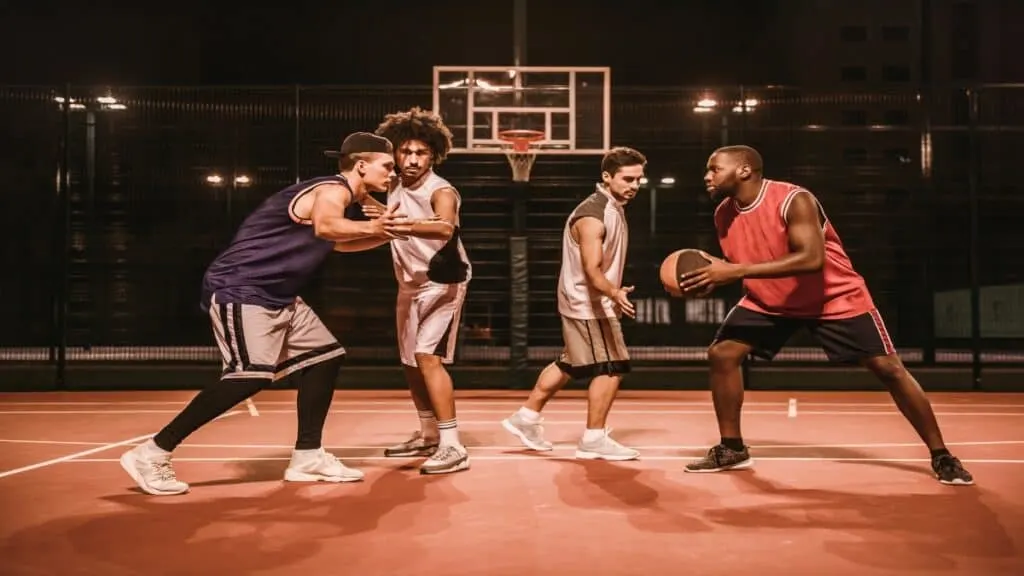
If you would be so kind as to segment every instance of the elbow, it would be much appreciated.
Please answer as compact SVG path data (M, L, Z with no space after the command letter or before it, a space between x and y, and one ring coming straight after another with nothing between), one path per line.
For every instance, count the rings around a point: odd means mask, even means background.
M314 235L319 239L325 239L323 240L333 239L328 227L321 224L317 222L313 222L312 229L313 227Z
M824 252L813 252L806 257L805 264L805 271L809 273L816 273L824 269L825 259Z

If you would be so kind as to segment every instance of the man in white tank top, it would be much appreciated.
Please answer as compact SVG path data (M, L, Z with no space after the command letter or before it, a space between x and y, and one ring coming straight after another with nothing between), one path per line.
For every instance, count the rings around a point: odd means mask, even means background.
M529 448L542 451L552 450L552 444L544 439L540 413L547 402L573 378L589 378L587 426L577 446L576 457L583 459L630 460L638 457L638 451L623 446L609 437L606 426L607 417L618 390L622 375L630 371L630 360L619 320L621 313L635 318L635 310L627 295L634 289L622 285L628 242L628 229L623 207L636 196L646 164L646 157L632 148L618 147L609 151L601 161L602 179L595 192L579 204L568 217L563 233L561 270L559 276L557 297L565 348L560 357L542 371L526 403L516 412L502 422L502 426Z
M468 452L460 441L457 426L452 380L445 366L452 363L462 309L471 275L471 266L460 236L461 196L452 185L432 170L446 158L451 146L452 135L439 116L431 112L415 108L408 111L388 115L375 132L393 143L399 176L387 198L387 207L416 222L409 238L391 243L394 270L399 290L396 308L398 347L408 385L420 419L421 429L408 440L385 450L385 455L392 457L429 456L419 470L425 475L454 472L469 468ZM385 207L377 203L373 206L363 205L367 214L378 215Z

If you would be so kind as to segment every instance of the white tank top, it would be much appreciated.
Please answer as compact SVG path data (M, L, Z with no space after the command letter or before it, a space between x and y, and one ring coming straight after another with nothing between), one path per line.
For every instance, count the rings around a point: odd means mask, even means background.
M557 298L559 313L563 316L575 319L590 319L615 317L620 314L610 299L591 288L584 273L579 243L572 237L571 228L581 218L592 217L604 223L605 232L602 248L601 271L612 285L621 287L628 245L628 228L622 204L613 198L604 186L599 184L596 192L581 202L568 217L563 233L562 250L562 261Z
M390 242L395 273L400 289L416 289L429 283L452 284L469 281L471 274L471 266L461 239L460 215L461 199L457 191L448 181L431 171L416 188L406 188L400 183L387 196L388 207L400 202L399 212L413 219L428 219L434 217L431 199L434 192L442 188L452 188L456 195L456 219L454 232L449 241L411 237L407 240L397 240Z

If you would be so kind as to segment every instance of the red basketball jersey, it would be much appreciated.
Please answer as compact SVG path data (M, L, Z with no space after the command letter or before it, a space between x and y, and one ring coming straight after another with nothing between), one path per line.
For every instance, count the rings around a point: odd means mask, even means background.
M732 198L726 198L716 209L714 218L721 249L729 262L753 264L779 259L790 252L787 233L786 212L792 199L801 192L811 195L818 207L821 218L824 222L825 260L822 270L815 273L789 277L766 279L744 279L743 284L745 294L738 305L766 314L827 319L849 318L874 310L874 304L864 280L854 268L837 233L817 199L807 190L794 184L764 179L756 201L746 208L740 208Z

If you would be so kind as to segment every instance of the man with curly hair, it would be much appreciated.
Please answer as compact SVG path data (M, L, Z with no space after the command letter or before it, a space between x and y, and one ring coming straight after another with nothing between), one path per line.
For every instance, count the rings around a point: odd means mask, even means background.
M391 243L394 269L399 288L396 308L398 345L403 368L422 427L408 440L385 450L385 455L391 457L429 457L420 468L422 474L439 474L466 470L469 466L468 452L459 440L452 380L445 366L452 363L461 313L471 275L471 265L460 237L460 216L461 198L454 186L434 172L434 168L445 160L452 146L452 134L437 114L415 107L407 111L389 114L376 130L376 134L390 140L394 147L398 177L387 197L387 207L373 200L363 204L367 214L374 215L400 206L402 213L415 221L408 240Z

